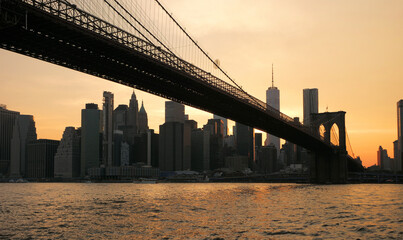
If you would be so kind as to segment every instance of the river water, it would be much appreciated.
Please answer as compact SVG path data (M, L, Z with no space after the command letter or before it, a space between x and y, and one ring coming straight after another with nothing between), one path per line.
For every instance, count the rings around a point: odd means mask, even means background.
M328 185L249 183L190 183L186 184L172 183L145 184L119 183L4 183L0 185L0 239L330 239L403 239L403 185L385 185L368 184L346 185Z

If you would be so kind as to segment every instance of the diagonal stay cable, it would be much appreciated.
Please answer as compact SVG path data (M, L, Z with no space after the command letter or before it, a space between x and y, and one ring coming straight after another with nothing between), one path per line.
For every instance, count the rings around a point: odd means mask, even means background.
M116 8L111 5L107 0L104 0L105 3L111 8L121 17L134 29L147 41L152 44L152 42L139 30L131 23L126 19L125 18L120 12L116 10ZM140 22L137 21L137 19L134 19L138 24L144 28L144 26L142 26Z
M214 65L216 67L234 84L235 84L238 89L245 94L251 98L254 102L260 106L259 102L252 96L242 89L224 70L214 61L210 58L210 57L197 43L173 17L166 9L158 0L155 0L157 3L165 12L172 20L185 34L195 45Z
M175 57L181 61L184 61L180 58L156 37L142 24L123 6L116 0L113 1L120 6L123 10L145 30L166 49ZM138 31L140 31L134 27L121 13L106 0L104 0L114 11L130 25ZM246 92L238 85L231 79L230 79L238 88L259 106L260 106L259 102L252 96ZM160 5L170 18L174 20L177 25L184 31L168 12ZM188 69L193 72L197 75L198 75L192 68ZM146 39L152 44L152 43L147 37ZM205 54L206 54L201 48L197 45L203 52ZM209 57L210 61L212 61L211 57L210 59ZM142 36L144 36L145 37L143 33ZM194 41L193 39L190 40ZM219 70L223 71L222 69Z
M146 30L148 34L149 34L159 43L176 58L182 62L184 61L180 58L163 43L152 33L140 22L123 6L116 0L114 0L116 4L117 4L134 20L145 30ZM104 0L118 15L124 19L127 23L138 31L129 20L128 20L114 7L106 0ZM154 45L151 41L142 34L150 43L150 44ZM189 70L195 73L193 74L198 74L192 69Z

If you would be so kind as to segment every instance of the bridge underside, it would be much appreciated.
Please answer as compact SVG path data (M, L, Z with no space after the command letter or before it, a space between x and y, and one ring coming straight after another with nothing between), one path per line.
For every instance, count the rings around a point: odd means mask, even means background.
M320 140L305 132L300 130L294 125L268 115L265 111L253 107L243 100L235 98L230 94L215 87L179 69L174 68L130 48L118 42L95 33L78 24L74 24L29 5L12 1L2 1L0 7L0 47L18 53L99 77L132 87L203 110L211 112L277 136L316 152L328 152L332 149Z

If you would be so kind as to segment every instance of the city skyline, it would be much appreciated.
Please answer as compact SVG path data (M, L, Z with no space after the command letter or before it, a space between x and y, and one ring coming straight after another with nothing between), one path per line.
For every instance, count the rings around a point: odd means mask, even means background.
M391 2L386 6L379 1L359 1L352 4L325 1L321 3L275 2L260 2L253 6L246 3L236 2L228 10L224 9L225 3L215 3L216 8L208 13L201 10L214 2L199 2L172 1L164 3L187 28L190 32L212 56L219 58L222 65L248 93L263 100L267 83L271 76L271 63L275 62L277 85L282 92L280 101L282 112L292 117L302 117L302 88L318 88L320 92L319 112L324 112L328 106L330 111L347 111L346 124L355 155L360 155L364 165L369 166L376 163L376 152L380 144L392 153L393 143L397 138L396 113L396 102L400 99L399 90L402 86L403 70L399 69L398 63L402 61L403 51L401 44L403 35L397 23L402 21L402 2ZM124 86L6 51L0 49L0 82L2 86L0 93L0 103L8 105L8 109L35 116L39 138L60 139L66 126L80 126L80 112L86 103L92 102L102 105L102 90L110 91L116 95L115 105L126 104L133 89ZM150 128L157 130L164 118L164 100L137 90L138 99L144 100L150 121ZM187 107L186 113L201 124L205 123L212 115ZM244 16L234 16L241 9L247 9ZM321 9L330 12L330 16L320 15ZM354 14L357 9L363 10L358 18ZM335 20L331 18L343 14L344 18ZM251 47L251 40L257 45ZM20 70L22 64L24 71Z

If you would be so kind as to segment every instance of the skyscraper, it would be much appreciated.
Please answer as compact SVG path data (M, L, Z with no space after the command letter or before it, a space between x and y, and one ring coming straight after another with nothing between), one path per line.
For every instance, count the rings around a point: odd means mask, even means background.
M399 157L398 146L398 140L395 140L393 143L394 156L392 168L393 168L393 172L396 173L398 171L397 166L398 168L398 163L397 163L399 158L398 155Z
M53 140L43 139L39 139L28 143L27 148L27 170L26 174L28 178L52 178L54 175L54 157L56 153L59 143L59 141Z
M159 166L160 170L165 171L173 171L184 170L183 166L184 166L183 160L184 160L183 154L184 154L183 142L184 130L184 124L179 122L167 122L160 126L159 149Z
M257 158L256 163L257 161L258 170L263 173L271 173L276 171L277 169L277 152L276 148L272 145L268 146L265 146L258 149Z
M184 105L173 101L166 101L165 104L165 122L175 122L184 123L185 117L185 113L184 115L185 110L184 109Z
M112 166L121 166L122 144L124 143L123 138L123 131L119 130L114 130L113 139L113 161Z
M28 142L32 141L37 140L36 128L34 119L32 115L19 115L16 119L13 130L13 135L11 143L11 152L10 175L12 177L24 177L26 169L26 147Z
M262 133L255 133L255 148L257 149L261 147L262 147Z
M126 127L127 131L126 135L128 143L132 145L133 145L135 136L138 132L138 102L134 91L134 89L129 103L129 107L127 111L127 122Z
M13 134L13 128L15 124L15 120L20 113L18 112L7 110L5 105L1 105L0 108L0 175L8 175L9 171L11 156L11 141Z
M249 160L248 164L249 168L253 169L255 162L255 145L254 147L255 142L254 137L255 137L253 128L242 124L237 122L236 123L236 143L237 153L242 156L247 156Z
M144 107L143 101L140 110L138 114L138 129L139 133L146 133L149 128L148 127L148 119L146 111Z
M190 135L192 131L185 131L185 126L184 122L185 118L184 109L184 105L170 101L166 101L165 104L165 123L162 125L160 125L159 148L159 168L163 171L172 171L185 170L189 169L191 165L190 161L191 153L187 151L185 157L185 146L191 145L191 143L185 143L185 139L190 141L190 137L185 136L185 132Z
M88 169L98 167L100 166L100 161L102 154L101 140L100 138L102 130L101 123L100 124L101 116L101 112L98 108L97 104L89 103L91 104L86 104L86 108L82 110L81 127L81 177L86 176Z
M402 171L403 169L403 99L397 102L397 122L398 128L397 126L398 132L398 138L397 155L397 159L395 159L396 166L396 170L398 171Z
M314 88L312 89L303 89L303 124L307 126L311 125L310 124L310 114L314 113L318 113L318 89Z
M387 150L382 148L382 146L379 146L379 149L377 153L377 164L381 170L388 170L388 171L393 169L393 161L388 155Z
M191 169L194 171L200 171L198 172L206 171L210 170L210 138L211 136L210 131L206 131L201 129L193 129L191 135Z
M104 90L103 97L103 155L102 164L105 166L112 166L113 164L113 117L114 101L114 97L113 93L105 91Z
M266 92L266 102L268 106L273 108L276 110L280 111L280 95L279 90L278 88L274 86L274 79L273 64L272 67L272 85L268 89ZM269 134L267 134L267 138L265 142L265 146L271 145L272 144L276 147L277 151L277 153L279 153L280 147L280 140L281 139L276 136Z
M150 130L147 130L147 166L158 167L159 147L159 134L155 134L153 129Z
M127 122L127 116L128 106L123 104L120 104L113 112L113 129L116 130L124 131L126 130Z
M79 131L72 127L66 127L54 158L54 177L69 178L80 177L80 140Z
M223 129L224 137L227 136L228 136L228 122L227 118L222 117L218 115L214 114L213 117L215 119L221 119L223 122Z
M210 145L209 150L210 158L209 156L210 162L209 166L211 170L221 168L225 166L224 159L223 149L224 143L223 132L224 125L222 120L220 119L209 119L207 124L203 126L203 131L211 133L210 134Z

